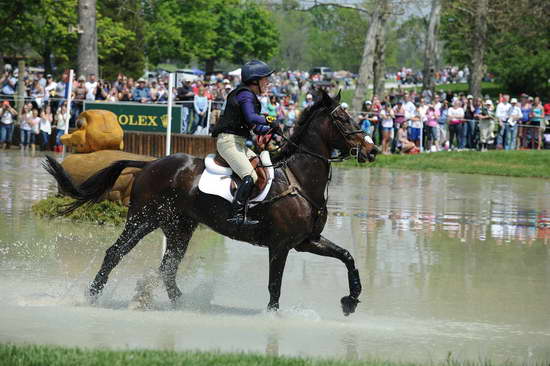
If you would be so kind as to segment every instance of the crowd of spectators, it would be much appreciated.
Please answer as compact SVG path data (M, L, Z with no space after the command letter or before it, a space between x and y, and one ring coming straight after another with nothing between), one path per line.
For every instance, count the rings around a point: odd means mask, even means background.
M434 95L428 89L418 94L414 88L406 88L403 84L418 82L422 75L409 69L403 69L394 75L387 76L398 81L397 86L390 89L384 98L375 97L363 104L361 111L351 111L344 102L343 106L359 121L364 131L371 135L385 154L397 151L411 153L426 151L473 149L485 150L489 147L509 149L532 147L541 149L544 145L544 129L550 116L550 104L542 105L540 98L521 95L518 101L503 94L494 102L487 97L483 99L442 91ZM45 149L53 130L56 138L54 150L62 150L59 138L67 125L73 126L77 116L83 111L83 101L151 103L167 103L170 92L176 104L182 107L181 132L186 133L207 135L220 116L226 96L240 81L238 76L219 73L198 77L191 81L178 80L172 91L168 90L168 73L160 73L136 80L120 73L114 81L98 79L96 75L79 76L72 85L73 102L67 119L66 93L69 80L68 73L64 73L58 78L43 73L26 71L24 90L25 102L21 112L16 111L13 101L17 86L17 71L7 67L0 79L0 97L3 101L0 111L0 148L11 141L14 123L18 123L20 128L19 145L24 149L38 145ZM273 74L270 90L260 97L262 113L275 117L285 133L290 134L302 110L313 104L317 89L324 89L330 92L353 87L354 80L348 77L327 80L321 75L311 75L307 72L287 71ZM469 72L467 68L446 67L435 74L436 80L441 84L466 81Z
M542 149L545 143L543 136L550 142L544 132L550 121L550 100L544 105L539 97L533 97L523 94L518 98L512 98L508 95L501 95L494 102L488 96L484 98L475 98L470 95L447 93L443 91L433 96L429 92L418 95L415 91L401 95L390 94L381 100L375 96L372 101L366 101L358 117L363 130L379 143L384 154L389 154L393 152L416 153L423 151L432 152L444 150L455 150L476 149L484 152L490 147L508 150L531 148Z

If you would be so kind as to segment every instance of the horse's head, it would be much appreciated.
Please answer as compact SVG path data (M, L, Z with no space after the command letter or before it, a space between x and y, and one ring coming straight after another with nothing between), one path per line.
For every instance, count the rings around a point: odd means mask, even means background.
M364 133L357 123L340 105L340 91L335 98L330 97L326 92L321 91L319 103L322 103L329 115L329 120L327 124L329 131L329 141L330 147L341 151L344 156L352 155L357 156L358 161L362 163L368 160L370 162L375 160L376 155L379 151L370 136Z

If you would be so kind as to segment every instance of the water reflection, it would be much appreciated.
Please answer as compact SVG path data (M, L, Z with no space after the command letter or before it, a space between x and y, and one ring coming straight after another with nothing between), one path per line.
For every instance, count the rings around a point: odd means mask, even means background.
M484 241L494 239L500 244L513 241L531 245L535 239L542 239L545 244L549 244L550 234L550 181L542 179L529 179L467 175L456 175L384 170L365 170L360 171L356 170L344 170L341 175L336 176L332 186L337 186L346 182L346 190L332 189L331 194L331 207L330 214L334 217L333 222L336 227L342 227L343 220L338 218L350 216L361 219L360 228L363 232L371 232L376 228L384 225L387 221L391 222L392 231L397 234L410 231L417 233L444 232L451 238L458 238L463 241L476 240Z
M288 258L282 290L281 311L276 314L266 314L268 265L267 251L222 237L205 228L197 229L178 273L178 283L185 295L174 311L163 288L152 285L149 312L131 311L137 283L149 277L159 265L161 237L157 231L143 240L114 271L97 308L88 305L82 295L102 262L105 250L112 244L122 229L37 219L28 210L34 201L56 191L54 183L40 166L41 159L0 152L0 309L0 342L11 341L131 348L244 350L276 355L335 357L348 360L375 358L399 360L444 360L450 350L458 359L533 360L550 359L550 319L546 313L550 298L550 203L547 198L550 187L549 180L455 175L367 169L335 169L330 191L329 218L323 234L352 253L361 274L364 291L356 314L344 319L338 300L347 292L346 268L336 260L292 251Z

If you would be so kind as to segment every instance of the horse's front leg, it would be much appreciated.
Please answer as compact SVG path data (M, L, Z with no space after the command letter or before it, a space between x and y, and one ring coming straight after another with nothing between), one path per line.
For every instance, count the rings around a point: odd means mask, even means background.
M358 271L355 267L354 259L347 250L338 246L321 235L317 240L309 239L304 241L295 248L297 251L314 253L314 254L336 258L340 260L346 265L348 272L348 279L350 291L350 295L342 298L341 301L343 312L347 316L351 313L355 312L356 307L359 302L359 297L362 290L360 279Z
M279 304L280 292L283 274L289 250L285 247L269 247L269 282L268 287L270 295L270 300L268 306L268 310L275 311L279 309Z

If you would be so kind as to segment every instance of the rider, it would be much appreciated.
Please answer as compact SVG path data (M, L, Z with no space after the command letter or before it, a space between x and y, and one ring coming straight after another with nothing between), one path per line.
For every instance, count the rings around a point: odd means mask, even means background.
M262 61L253 60L248 62L241 69L241 79L242 83L229 93L222 116L213 131L213 136L217 138L217 151L225 159L232 169L242 180L237 190L233 204L233 216L227 221L239 225L254 225L259 221L247 219L245 215L245 208L253 187L258 177L251 164L249 159L257 155L246 146L246 140L251 138L250 129L257 135L263 135L269 132L273 133L278 129L274 117L260 115L261 105L257 96L267 91L270 76L273 72L272 68Z

